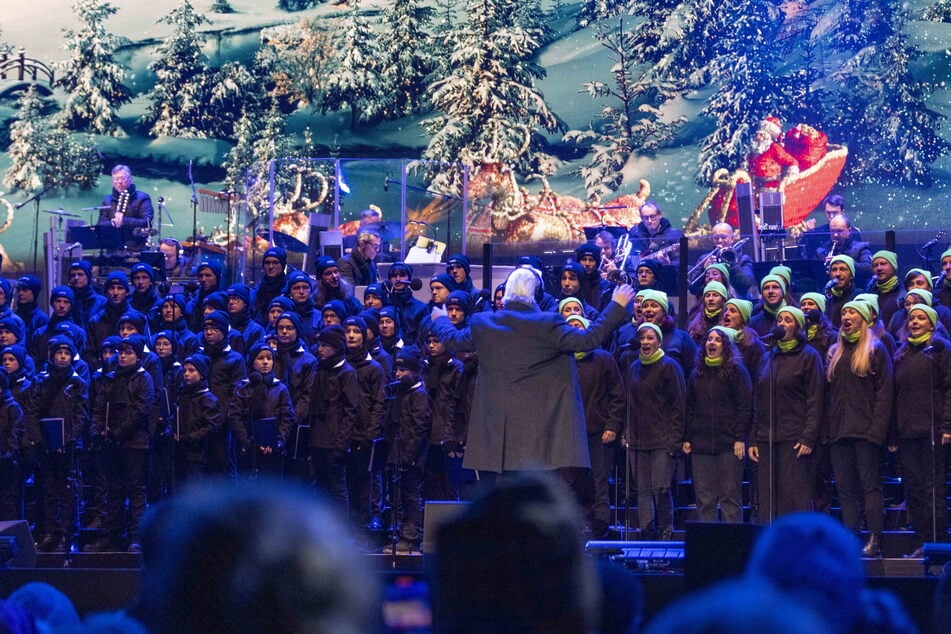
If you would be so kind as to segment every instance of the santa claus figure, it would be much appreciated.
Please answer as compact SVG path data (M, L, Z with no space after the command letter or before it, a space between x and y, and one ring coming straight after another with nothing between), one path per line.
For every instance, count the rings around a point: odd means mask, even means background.
M759 191L766 189L777 189L783 177L787 175L798 173L799 169L797 160L778 143L782 136L781 122L775 117L768 117L760 123L754 136L750 154L747 159L748 171L753 178L755 188Z
M789 129L784 135L784 148L797 160L800 171L804 171L818 163L827 152L828 139L826 134L809 125L802 123Z

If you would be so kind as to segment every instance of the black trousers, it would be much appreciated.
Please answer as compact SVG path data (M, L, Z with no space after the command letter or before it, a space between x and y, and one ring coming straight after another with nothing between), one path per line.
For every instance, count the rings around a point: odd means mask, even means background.
M312 464L316 486L318 490L323 492L338 509L342 518L348 517L349 509L349 494L347 486L347 453L339 450L327 449L314 447L311 452Z
M609 491L609 480L611 471L614 465L615 441L604 445L601 441L601 433L588 434L589 457L591 464L590 478L593 490L590 504L583 509L593 535L600 535L606 532L610 526L611 521Z
M372 480L370 471L371 447L362 447L352 449L347 456L347 484L349 496L350 521L353 529L361 529L369 524L373 515L373 493L371 487Z
M673 499L671 489L676 459L663 449L649 451L635 451L634 464L637 492L638 521L640 529L649 529L655 519L654 515L656 510L656 527L660 532L673 526Z
M812 510L816 463L815 453L800 457L796 457L797 451L793 447L797 441L790 440L772 443L758 441L759 461L758 479L759 489L759 518L761 522L769 522L779 516L795 512Z
M398 476L394 481L392 472L388 475L394 489L390 489L389 498L393 507L392 511L399 522L398 534L400 538L414 544L420 542L422 538L423 514L423 487L424 473L422 469L417 466L400 468ZM390 465L390 469L396 469L396 465Z
M40 516L42 524L39 531L43 535L67 536L72 530L75 500L69 481L73 458L72 450L66 449L61 452L41 451L38 456L37 467L37 479L40 485L40 494L39 499L42 510Z
M933 452L930 438L901 439L898 444L904 485L906 506L910 521L919 543L947 540L947 493L946 478L947 460L946 447L940 443L940 434L938 434Z
M743 461L739 459L731 451L714 454L702 454L694 452L690 454L692 465L692 476L695 493L698 520L708 522L718 521L717 509L718 505L724 522L739 523L743 521L743 514L741 493Z
M129 449L113 444L104 447L104 460L108 484L107 507L107 536L113 539L120 539L126 532L130 542L136 542L139 534L139 524L146 509L147 452L143 449ZM128 499L128 516L123 512Z
M865 440L855 439L845 439L832 444L831 451L832 463L843 521L847 528L858 534L862 528L862 509L864 504L865 522L869 532L880 534L884 526L884 496L881 478L881 447Z
M459 499L458 476L458 465L452 463L458 459L449 457L441 445L432 445L428 446L424 476L424 496L425 500L455 501Z
M19 469L17 463L11 458L0 458L0 521L8 521L20 519L19 493L20 485Z

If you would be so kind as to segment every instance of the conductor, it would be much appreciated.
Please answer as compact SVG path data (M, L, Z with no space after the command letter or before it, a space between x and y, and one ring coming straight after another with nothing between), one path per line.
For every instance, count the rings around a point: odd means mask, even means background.
M541 278L531 269L520 268L512 272L506 282L501 311L474 313L469 327L458 330L451 323L444 308L434 308L432 329L450 349L475 351L479 358L479 372L470 419L464 466L471 469L498 472L521 470L548 470L566 467L590 467L584 415L576 365L572 353L593 350L604 340L606 335L628 320L626 308L635 295L630 285L620 285L613 291L612 301L586 332L573 328L558 314L541 311L535 299Z

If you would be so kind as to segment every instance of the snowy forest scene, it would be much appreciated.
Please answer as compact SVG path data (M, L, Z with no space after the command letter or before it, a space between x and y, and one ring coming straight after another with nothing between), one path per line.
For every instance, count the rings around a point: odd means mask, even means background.
M648 198L656 200L674 226L698 236L735 210L734 185L757 179L754 134L767 125L794 160L783 174L787 229L821 216L821 201L829 192L845 195L852 222L868 235L890 229L926 239L951 218L951 91L951 0L330 0L113 0L37 0L5 6L0 18L0 251L3 276L38 270L43 233L63 221L94 224L115 163L130 165L137 186L163 208L157 235L262 250L272 228L298 242L307 242L310 213L327 214L330 226L353 232L361 210L375 204L385 219L407 228L385 239L435 238L477 257L481 242L582 242L584 226L637 224L637 208ZM17 77L20 56L38 76Z

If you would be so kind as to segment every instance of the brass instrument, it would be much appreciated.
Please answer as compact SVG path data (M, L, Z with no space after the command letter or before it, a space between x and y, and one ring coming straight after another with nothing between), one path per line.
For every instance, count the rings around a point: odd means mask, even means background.
M714 258L716 263L725 263L731 266L735 264L739 257L739 250L750 238L744 238L727 247L723 247L719 246L698 260L696 264L688 271L687 277L688 285L692 286L704 276L707 267L706 264L710 258Z
M606 258L602 257L602 262L600 268L601 274L604 279L610 282L620 284L631 284L630 275L625 271L625 267L630 256L632 245L628 234L625 233L619 237L615 249L615 254L613 259Z
M838 241L834 240L833 239L831 247L825 259L824 264L825 269L828 274L831 267L831 261L835 256L835 252L838 246Z

